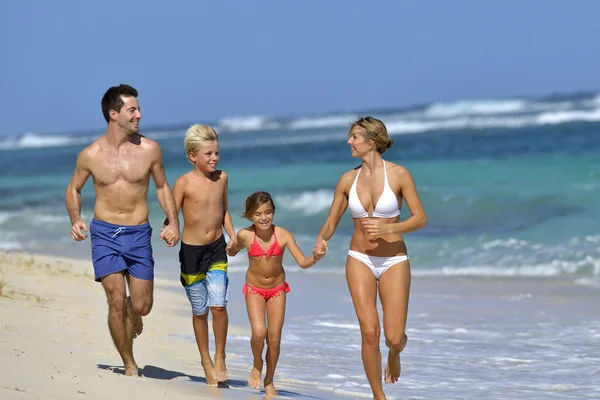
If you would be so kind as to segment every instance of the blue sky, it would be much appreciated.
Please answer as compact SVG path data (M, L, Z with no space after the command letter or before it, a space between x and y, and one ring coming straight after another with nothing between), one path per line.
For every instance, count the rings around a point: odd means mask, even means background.
M206 122L232 115L286 115L380 107L403 106L423 102L550 93L599 89L600 54L598 50L600 2L586 0L569 2L553 0L355 1L134 1L20 0L0 3L0 136L10 136L25 132L66 132L106 128L99 105L103 92L110 86L125 82L138 88L145 126L201 121Z

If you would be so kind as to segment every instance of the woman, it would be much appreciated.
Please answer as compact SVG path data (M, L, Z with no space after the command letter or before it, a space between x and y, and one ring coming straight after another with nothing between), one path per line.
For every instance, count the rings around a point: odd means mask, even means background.
M350 207L353 216L354 230L346 263L346 278L360 326L362 339L362 359L364 368L375 399L385 399L381 381L380 324L376 304L378 290L383 310L383 325L386 344L389 350L385 376L385 383L396 383L400 375L400 354L407 342L405 331L408 307L411 276L407 250L402 234L423 228L426 224L426 216L411 175L405 167L383 160L382 154L393 144L382 121L371 117L364 117L352 123L348 135L352 156L362 160L361 166L343 174L338 182L327 220L321 229L315 244L314 254L320 254L327 249L327 241L332 237L339 222L346 209ZM406 201L411 217L402 222L398 222L402 200Z

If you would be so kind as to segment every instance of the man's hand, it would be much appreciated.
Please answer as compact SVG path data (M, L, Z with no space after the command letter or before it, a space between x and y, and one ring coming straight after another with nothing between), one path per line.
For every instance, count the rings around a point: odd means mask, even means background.
M82 219L78 219L73 222L72 227L70 232L71 234L72 239L76 241L81 241L86 239L87 235L82 232L83 231L88 232L88 228L84 221Z
M170 224L162 227L160 234L160 240L165 240L167 247L173 247L178 243L180 239L180 233L178 227L176 227L176 224Z

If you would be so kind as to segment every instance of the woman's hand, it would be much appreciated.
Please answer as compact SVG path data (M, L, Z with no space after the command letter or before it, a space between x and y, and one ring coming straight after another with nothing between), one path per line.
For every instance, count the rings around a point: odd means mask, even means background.
M369 236L376 237L384 235L388 233L387 228L388 230L388 224L384 223L379 220L370 218L368 219L364 218L361 222L362 226L365 231Z

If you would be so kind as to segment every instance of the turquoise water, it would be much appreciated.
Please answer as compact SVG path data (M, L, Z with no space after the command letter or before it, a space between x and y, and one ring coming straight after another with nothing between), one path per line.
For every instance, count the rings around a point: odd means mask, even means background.
M405 379L389 391L399 398L408 393L414 398L493 398L597 398L599 387L590 383L597 358L592 348L598 337L593 311L600 285L600 95L552 100L520 99L506 112L505 101L442 103L404 110L388 110L373 114L385 121L396 144L385 153L385 159L407 166L412 173L429 219L425 229L406 235L416 287L411 297ZM230 176L229 202L236 230L248 224L239 216L245 198L255 190L267 190L273 193L277 207L275 222L293 231L303 252L309 253L330 206L335 185L342 173L358 165L345 142L348 124L355 115L341 114L280 119L266 118L214 122L221 134L221 166ZM301 272L287 253L284 261L291 287L278 371L286 378L312 382L355 398L370 393L359 358L360 332L342 275L353 224L347 211L330 243L328 255L310 270ZM79 152L98 135L56 135L51 137L29 134L0 141L0 248L90 258L90 242L74 243L69 236L70 226L64 205L64 192ZM183 127L144 132L161 144L168 179L171 183L190 168L183 151ZM177 248L168 248L157 239L164 216L151 189L150 198L157 274L178 280ZM241 291L247 262L245 252L230 260L230 312L232 323L247 324ZM227 352L250 364L248 336L230 335ZM91 180L83 190L83 218L90 223L94 200ZM424 276L457 276L476 276L463 286L460 280L434 278L430 284ZM191 328L188 339L191 353L196 354ZM557 284L548 284L543 277L558 277ZM408 218L408 208L403 204L401 219Z
M599 232L597 223L600 212L597 201L600 196L600 122L576 120L553 124L532 124L514 127L484 127L440 128L411 133L394 131L401 111L386 116L395 145L384 154L386 159L407 166L413 175L428 216L428 227L406 236L415 274L527 275L571 275L575 277L594 277L600 274ZM248 223L239 217L245 197L255 190L266 190L274 194L278 209L275 222L293 231L305 253L310 251L316 235L327 214L335 186L341 174L359 164L350 155L346 140L347 124L337 126L337 119L333 125L295 129L283 125L243 131L224 131L221 135L221 167L230 174L230 208L237 229ZM88 245L72 243L62 197L78 153L92 138L72 137L60 145L39 141L38 145L11 146L1 151L0 174L0 248L34 250L86 256L89 252ZM168 179L171 183L190 168L183 151L183 128L145 133L162 145ZM352 229L351 219L348 212L342 221L321 268L342 269ZM93 202L91 180L84 190L83 213L89 223ZM151 190L151 223L158 227L164 216ZM172 251L155 241L157 259L172 257ZM231 268L245 268L243 257L235 257ZM404 204L401 218L407 218L408 210ZM441 120L429 117L430 122Z

